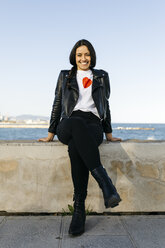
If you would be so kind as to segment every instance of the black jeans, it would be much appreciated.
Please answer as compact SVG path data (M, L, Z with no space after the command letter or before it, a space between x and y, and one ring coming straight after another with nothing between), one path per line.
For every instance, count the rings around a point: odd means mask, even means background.
M71 172L74 188L75 193L80 193L85 194L87 193L87 189L89 174L89 170L92 170L101 165L99 151L98 146L102 143L103 139L103 131L102 124L99 118L90 112L84 112L79 110L73 112L70 118L63 118L60 122L57 127L57 136L60 141L64 144L68 145L68 151L71 163Z

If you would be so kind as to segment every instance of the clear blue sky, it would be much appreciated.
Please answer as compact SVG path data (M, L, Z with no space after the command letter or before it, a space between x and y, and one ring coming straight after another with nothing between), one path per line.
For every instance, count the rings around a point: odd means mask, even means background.
M70 51L74 44L80 39L84 38L89 40L95 48L97 56L97 61L96 68L106 70L109 74L111 82L111 90L110 105L112 118L112 122L146 122L165 123L165 114L164 114L165 102L165 0L86 0L82 1L74 0L4 0L0 0L0 114L16 115L27 114L50 116L54 96L54 92L58 75L61 69L69 69L71 66L68 59Z

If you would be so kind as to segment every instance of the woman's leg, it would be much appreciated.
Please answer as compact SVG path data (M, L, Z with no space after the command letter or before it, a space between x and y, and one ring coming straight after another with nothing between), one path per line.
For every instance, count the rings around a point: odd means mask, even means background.
M69 234L75 235L80 234L84 232L86 215L85 212L85 200L87 193L87 189L89 174L89 170L82 159L75 144L74 140L71 134L72 134L71 130L72 130L70 126L72 122L69 123L68 120L63 127L59 125L57 133L59 138L63 143L68 144L68 150L71 163L71 171L74 188L74 211L70 225L69 230ZM86 129L89 129L93 139L95 140L95 144L98 145L102 142L103 133L102 135L102 129L97 130L96 131L98 125L93 125L93 122L91 128L89 124L86 120L84 121L87 123L87 127L85 124ZM101 134L99 135L99 131L101 130ZM80 131L81 133L81 129L79 125ZM77 133L78 137L80 136ZM67 122L67 127L66 125Z
M71 139L73 139L75 145L78 153L81 158L86 166L90 171L101 165L99 152L98 145L97 141L93 134L93 126L90 130L90 125L87 124L86 121L79 117L72 117L67 119L63 119L57 128L57 135L60 141L63 143L68 145ZM101 124L97 125L96 123L95 127L97 131L94 133L98 133L100 137L101 135L102 137L102 128ZM97 134L96 137L98 136Z
M91 161L94 157L95 160L95 153L92 151L89 157L90 161L89 162L89 166L87 167L82 158L76 145L75 144L74 139L72 136L72 128L75 132L75 129L70 126L74 123L78 124L77 123L77 117L74 117L71 122L70 119L64 119L60 124L57 129L57 134L60 141L68 145L68 151L71 163L71 172L74 189L75 193L80 193L87 194L87 189L89 174L89 169L92 169L91 170L96 167L94 162ZM78 121L82 121L82 122L85 127L85 132L89 133L87 138L88 138L87 142L85 139L85 144L81 143L79 149L82 150L80 149L84 147L87 151L92 147L86 146L89 144L88 140L92 139L94 146L97 147L98 157L101 155L99 155L98 146L102 143L103 139L103 132L102 128L101 123L93 121L86 119L85 122L82 118L78 117ZM77 131L75 135L76 139L80 140L81 132L82 128L78 129L79 133Z
M74 195L79 194L81 194L84 199L86 198L87 192L87 188L89 175L89 171L87 167L86 167L77 150L73 139L72 138L69 142L68 147L68 151L71 163L71 172L74 189Z
M74 203L74 210L71 222L69 228L69 234L75 235L83 233L85 228L85 222L86 218L85 209L85 201L87 194L87 190L89 174L89 170L88 169L81 158L78 153L75 145L73 140L72 138L69 142L68 146L68 150L71 163L71 170L72 180L74 188L74 195L73 199Z

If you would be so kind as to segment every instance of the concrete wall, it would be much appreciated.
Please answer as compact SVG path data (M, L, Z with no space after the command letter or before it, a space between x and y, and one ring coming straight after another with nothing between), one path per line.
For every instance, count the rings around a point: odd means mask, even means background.
M68 210L67 205L72 203L73 187L70 172L70 163L66 146L57 141L46 143L31 141L0 141L0 211L15 212L62 212L63 210ZM117 188L121 196L122 200L119 206L113 209L104 209L102 193L94 179L90 176L88 191L88 196L86 202L86 208L92 209L98 212L142 212L165 211L165 142L149 142L127 141L119 143L110 143L105 141L99 148L102 162Z

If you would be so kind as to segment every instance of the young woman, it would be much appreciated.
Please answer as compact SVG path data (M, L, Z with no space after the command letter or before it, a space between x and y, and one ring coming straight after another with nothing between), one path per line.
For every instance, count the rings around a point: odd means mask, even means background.
M71 172L74 189L74 211L69 229L69 234L76 235L82 234L85 229L85 221L86 217L85 210L85 201L87 194L87 190L89 170L103 192L104 202L106 208L112 208L118 205L121 199L116 189L108 175L100 160L100 156L98 146L103 142L103 132L104 132L108 141L121 141L121 139L112 137L111 118L108 99L110 95L110 87L108 73L102 70L98 70L94 69L96 62L96 56L95 51L92 45L89 41L83 39L78 41L74 46L70 54L70 63L74 66L69 70L62 70L59 75L55 92L55 97L52 109L49 129L48 130L48 137L39 139L39 141L51 142L56 134L58 138L63 144L68 145L68 151L71 163Z

